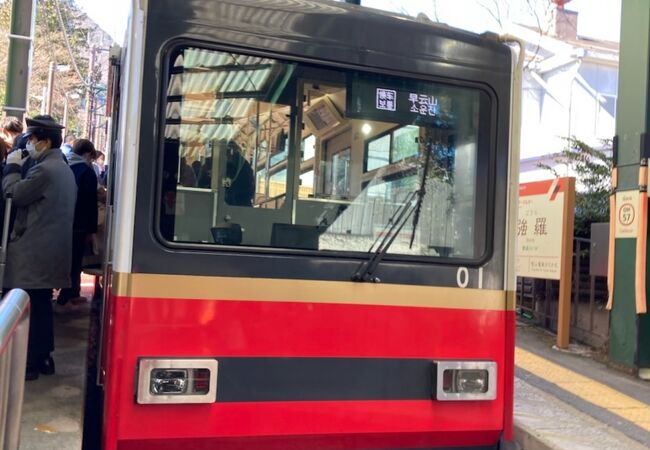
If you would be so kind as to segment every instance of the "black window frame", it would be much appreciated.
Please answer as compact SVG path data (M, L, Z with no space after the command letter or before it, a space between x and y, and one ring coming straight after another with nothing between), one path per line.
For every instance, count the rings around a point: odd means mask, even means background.
M475 248L479 246L484 251L473 258L457 258L387 253L383 259L387 262L420 263L445 266L455 266L480 267L490 260L494 252L494 237L495 221L494 212L496 180L498 113L498 99L493 87L479 81L452 79L421 73L403 72L392 69L383 69L345 63L337 63L305 57L301 58L290 55L185 38L168 41L160 51L160 70L159 101L156 109L158 116L155 156L154 197L153 219L151 223L156 241L165 248L182 252L193 251L220 254L246 254L264 256L309 256L327 259L366 260L368 256L366 252L336 250L308 250L273 247L262 247L194 242L176 242L168 240L162 235L160 225L163 168L167 95L172 64L171 55L183 48L197 48L208 51L236 53L240 55L263 57L290 64L295 63L301 67L328 73L336 72L338 78L345 71L355 71L441 84L459 88L474 89L487 98L488 102L480 101L480 121L477 154L481 155L481 149L487 149L487 170L477 170L477 187L482 182L485 189L477 189L477 193L485 193L485 198L476 202L484 213L476 215L474 232L476 237ZM366 151L364 148L364 170L361 175L366 175ZM406 125L401 124L386 132L391 132ZM392 175L380 177L386 182ZM368 181L363 180L362 186L368 185Z

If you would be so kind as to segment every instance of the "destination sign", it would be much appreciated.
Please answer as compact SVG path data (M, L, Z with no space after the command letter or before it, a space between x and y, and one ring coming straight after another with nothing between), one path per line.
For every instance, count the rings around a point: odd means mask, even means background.
M472 106L478 103L479 91L442 85L433 83L377 75L361 74L354 74L348 82L347 94L346 117L364 120L373 120L393 123L423 125L431 125L441 128L454 128L457 117L465 111L470 112Z

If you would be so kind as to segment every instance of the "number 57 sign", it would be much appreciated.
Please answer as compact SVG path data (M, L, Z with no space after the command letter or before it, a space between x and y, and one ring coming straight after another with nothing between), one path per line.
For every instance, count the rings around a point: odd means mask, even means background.
M638 229L638 215L637 211L639 203L639 191L622 191L616 193L616 233L615 238L636 238Z

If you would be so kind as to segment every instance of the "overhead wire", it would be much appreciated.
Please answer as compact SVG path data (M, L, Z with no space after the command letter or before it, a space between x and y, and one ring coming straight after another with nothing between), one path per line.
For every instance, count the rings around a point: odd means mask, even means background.
M73 53L69 40L68 33L65 27L65 23L64 23L59 0L53 0L55 7L57 15L58 22L64 37L64 41L69 55L72 63L73 68L83 85L88 89L92 89L93 87L92 83L89 83L87 79L84 78L80 71ZM90 79L92 68L89 68L89 74L88 79Z

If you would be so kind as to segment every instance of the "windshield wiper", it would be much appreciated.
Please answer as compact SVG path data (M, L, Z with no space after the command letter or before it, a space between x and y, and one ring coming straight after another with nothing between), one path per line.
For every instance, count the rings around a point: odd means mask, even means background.
M414 241L415 233L419 220L423 199L426 192L425 188L431 156L431 149L429 145L426 146L427 153L422 177L419 189L408 193L403 203L395 211L392 215L382 231L372 244L367 253L370 257L366 260L362 261L352 276L352 281L361 282L374 282L376 283L381 281L378 277L374 277L374 272L401 230L407 222L413 212L415 211L415 215L413 219L413 228L410 240L410 249ZM373 249L379 240L379 244L373 253ZM417 200L414 206L413 201L417 196Z
M410 217L414 209L413 202L419 191L413 191L408 193L403 203L395 211L367 252L370 258L361 262L352 277L352 281L365 282L380 282L379 278L373 276L376 269L399 233ZM373 249L379 240L379 244L373 253Z
M426 148L427 152L420 187L418 191L418 197L413 220L412 232L410 238L409 249L412 248L419 219L420 216L422 203L426 193L426 183L428 175L428 171L432 152L430 143L426 143Z

